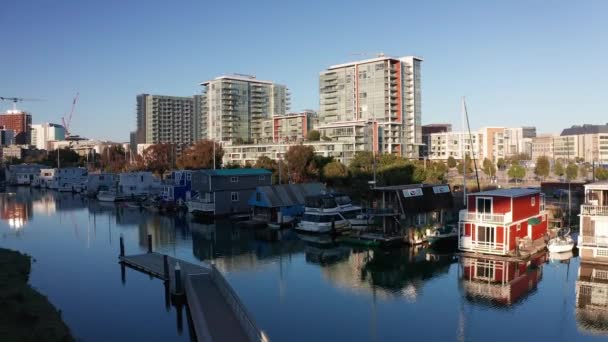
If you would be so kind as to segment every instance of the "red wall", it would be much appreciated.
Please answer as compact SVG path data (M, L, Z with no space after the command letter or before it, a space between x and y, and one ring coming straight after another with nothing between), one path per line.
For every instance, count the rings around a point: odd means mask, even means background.
M493 197L493 213L500 214L504 214L510 211L511 211L511 198L505 197Z
M528 218L535 215L539 215L540 197L539 193L534 195L525 196L513 198L513 208L514 206L513 215L513 221L517 221ZM531 204L531 198L535 197L535 204L533 207Z

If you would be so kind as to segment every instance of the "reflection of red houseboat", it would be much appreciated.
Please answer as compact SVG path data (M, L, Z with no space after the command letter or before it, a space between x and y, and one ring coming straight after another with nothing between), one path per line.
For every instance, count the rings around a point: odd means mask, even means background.
M538 189L515 188L488 191L469 194L467 198L467 209L461 210L459 217L459 247L461 251L477 252L501 255L516 255L518 246L535 244L544 242L544 238L547 231L547 214L544 207L544 198Z
M594 334L608 335L608 265L590 264L584 262L580 264L578 279L576 285L576 316L579 329Z
M495 304L504 305L512 305L527 295L534 289L535 289L542 278L542 265L546 260L546 254L542 253L537 255L527 262L520 262L482 258L464 257L461 258L461 264L462 272L460 281L467 298L474 300L489 301Z

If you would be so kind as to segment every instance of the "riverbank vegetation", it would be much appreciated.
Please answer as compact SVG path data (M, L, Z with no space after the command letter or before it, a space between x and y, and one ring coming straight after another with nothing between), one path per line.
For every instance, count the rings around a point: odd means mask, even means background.
M54 308L47 298L30 287L27 283L30 271L31 258L18 252L0 248L0 318L0 341L47 341L52 342L57 341L66 342L74 340L68 328L61 318L61 313Z

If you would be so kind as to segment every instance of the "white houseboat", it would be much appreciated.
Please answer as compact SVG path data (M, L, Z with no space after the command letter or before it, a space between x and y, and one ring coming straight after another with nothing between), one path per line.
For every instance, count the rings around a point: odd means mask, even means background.
M133 199L157 195L161 193L162 189L162 183L150 172L134 172L130 173L121 173L118 178L117 199Z
M338 232L350 229L351 225L349 221L340 213L339 205L336 203L336 199L331 195L324 194L326 195L311 196L306 198L305 205L305 210L300 222L296 227L297 231L309 233L325 233Z
M39 179L39 186L42 188L52 189L56 189L57 187L57 169L55 168L45 168L47 169L42 169L40 170Z
M57 190L61 192L81 192L84 187L86 183L88 173L86 169L81 167L69 167L67 168L61 168L57 170Z

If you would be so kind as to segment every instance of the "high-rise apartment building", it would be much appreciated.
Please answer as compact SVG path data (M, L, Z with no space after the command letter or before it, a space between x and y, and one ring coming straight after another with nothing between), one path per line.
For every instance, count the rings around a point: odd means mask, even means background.
M267 81L258 80L253 76L237 75L223 76L201 83L204 88L200 105L202 114L200 129L201 137L231 144L236 144L246 142L261 142L263 139L264 121L273 117L286 114L289 108L289 93L286 86Z
M428 157L432 160L446 160L451 157L457 160L461 160L464 158L463 153L478 160L483 154L483 137L481 133L473 132L469 134L469 132L443 132L439 133L434 133L430 134L429 142L429 150Z
M431 134L438 133L444 133L452 131L452 124L428 124L421 127L422 137L422 141L423 145L421 149L421 155L425 158L429 157L429 148L431 144Z
M51 123L45 123L41 124L33 124L31 127L31 140L30 144L34 146L38 149L49 150L49 141L59 141L65 139L65 129L62 125Z
M273 142L277 143L300 142L304 141L307 137L308 133L315 128L318 122L318 117L316 112L311 110L306 110L296 113L290 113L283 115L274 116L270 119L263 122L263 130L262 139L258 142L269 143Z
M200 112L196 111L195 103L200 100L201 95L196 95L192 97L184 97L142 94L137 96L137 130L134 135L134 137L138 144L171 144L175 145L178 152L185 146L192 144L200 138L197 134L200 126Z
M3 114L0 115L0 125L7 129L13 130L15 134L14 139L15 144L23 145L30 143L30 132L31 128L32 118L30 114L19 110L10 110Z
M421 58L411 56L399 58L381 56L376 58L332 66L320 74L320 91L319 130L328 133L334 132L339 135L326 135L330 139L343 138L351 132L352 139L360 144L356 148L372 148L375 152L396 154L411 158L418 158L422 142L421 121ZM356 137L354 126L366 126L371 130L370 134L366 134L368 142L364 142Z

